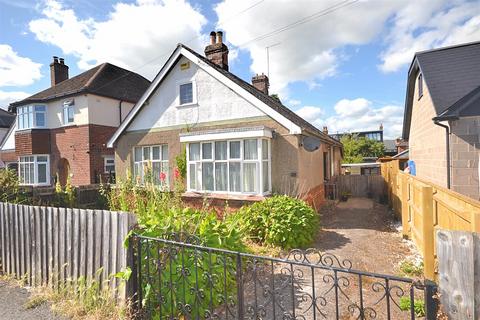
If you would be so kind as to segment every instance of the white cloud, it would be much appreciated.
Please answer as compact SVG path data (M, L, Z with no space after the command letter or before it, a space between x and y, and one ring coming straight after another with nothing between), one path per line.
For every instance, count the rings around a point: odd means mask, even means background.
M150 78L155 75L178 43L183 42L197 50L201 50L207 41L200 33L202 27L206 22L205 17L185 0L138 0L134 3L116 3L105 21L98 21L91 18L81 20L74 10L65 7L61 2L54 0L48 0L41 10L43 17L29 22L29 28L36 36L38 40L57 46L66 54L71 54L79 58L78 66L82 69L86 69L92 66L106 61L135 70Z
M480 40L480 15L479 4L477 1L443 0L421 0L407 2L405 6L394 15L391 28L385 40L389 45L380 55L381 60L380 69L385 72L397 71L401 67L410 63L415 52L438 47L473 41Z
M318 127L322 126L321 125L321 118L324 114L324 112L322 108L314 106L304 106L294 112L298 113L297 114L314 125Z
M18 101L25 98L29 96L30 94L20 91L4 91L0 90L0 108L7 109L9 104L13 102Z
M360 45L368 43L381 31L385 21L392 13L402 5L397 1L385 1L380 5L375 1L362 1L322 16L288 30L264 39L250 41L322 10L340 4L334 0L316 1L308 2L308 5L299 5L298 1L278 0L273 6L266 1L261 3L242 15L230 21L226 18L259 1L248 1L225 0L215 7L216 12L225 30L230 42L249 52L252 59L251 72L256 73L266 72L266 47L279 43L270 49L270 75L271 91L285 93L285 88L289 83L297 81L305 81L311 89L319 85L317 81L336 74L340 58L335 49L348 44Z
M15 52L11 46L4 44L0 44L0 87L5 86L23 86L32 84L36 80L41 79L40 67L41 69L41 64L33 62L31 59L19 56L17 52Z
M288 99L288 104L292 106L297 106L301 104L301 101L296 99L290 99L289 101Z
M403 107L392 105L376 106L370 101L364 98L359 98L355 99L343 99L337 102L334 108L336 114L326 117L322 108L311 106L304 106L295 112L320 129L324 126L327 126L330 133L338 133L371 130L378 130L380 125L383 124L385 137L391 139L401 136L403 121Z

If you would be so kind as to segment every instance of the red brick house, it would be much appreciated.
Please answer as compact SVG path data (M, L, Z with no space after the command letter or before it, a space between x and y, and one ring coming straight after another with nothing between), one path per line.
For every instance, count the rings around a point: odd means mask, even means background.
M64 185L69 174L72 184L77 186L97 183L102 175L108 174L115 170L113 149L105 147L107 142L125 117L150 84L148 80L137 74L108 63L101 64L72 78L68 77L68 67L62 58L55 57L50 65L51 87L20 101L11 104L8 109L17 115L17 119L0 146L0 160L8 164L13 162L18 164L18 175L22 185L47 186L54 184L57 176Z

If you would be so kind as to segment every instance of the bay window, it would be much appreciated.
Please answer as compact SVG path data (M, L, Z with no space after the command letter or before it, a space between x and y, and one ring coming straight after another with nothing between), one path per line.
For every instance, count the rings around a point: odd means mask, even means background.
M33 155L31 156L23 156L19 157L18 169L18 173L20 184L25 185L50 185L50 174L49 155Z
M133 156L134 160L133 174L136 181L142 184L147 182L156 185L164 187L168 187L169 183L169 175L168 152L168 145L164 144L165 145L146 146L134 148Z
M266 194L271 191L270 154L270 140L263 138L247 138L243 139L191 142L187 144L187 187L189 191L227 193L262 194Z
M30 106L22 106L17 108L18 130L34 128L42 128L46 127L46 105L32 105Z

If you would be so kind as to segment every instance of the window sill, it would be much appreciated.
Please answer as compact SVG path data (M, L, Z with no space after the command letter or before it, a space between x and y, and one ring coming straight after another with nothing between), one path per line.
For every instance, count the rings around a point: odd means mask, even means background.
M178 105L175 107L180 109L182 108L186 108L199 106L198 105L198 103L197 102L194 102L190 103Z
M267 197L262 195L237 194L219 193L197 192L192 191L188 191L182 194L183 197L196 198L211 198L223 200L238 200L255 201L259 201L263 200Z
M70 123L68 124L64 124L60 126L61 128L72 127L76 126L76 124L74 123Z

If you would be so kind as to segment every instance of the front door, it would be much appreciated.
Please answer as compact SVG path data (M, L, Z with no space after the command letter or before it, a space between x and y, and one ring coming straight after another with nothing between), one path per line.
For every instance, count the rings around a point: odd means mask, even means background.
M62 186L65 186L67 182L68 175L70 171L69 163L67 159L63 158L61 159L60 160L58 166L58 172L59 178L58 176L59 181Z

